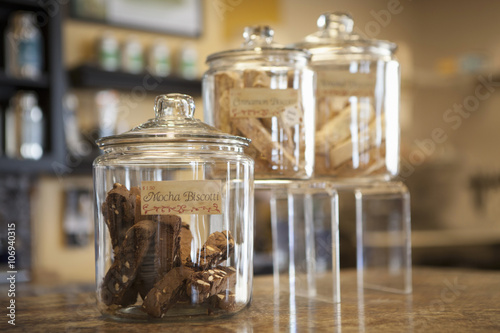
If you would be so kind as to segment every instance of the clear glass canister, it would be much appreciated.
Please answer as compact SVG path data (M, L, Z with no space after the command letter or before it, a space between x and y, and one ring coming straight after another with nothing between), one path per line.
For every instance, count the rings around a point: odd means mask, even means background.
M266 26L245 27L244 36L245 40L241 48L212 54L206 59L209 67L203 78L203 94L205 117L209 123L225 132L250 138L252 142L248 151L255 160L255 169L256 179L306 179L312 176L314 165L314 73L309 66L310 55L304 50L282 46L273 42L273 30Z
M377 178L386 179L397 175L399 166L399 119L400 73L399 63L394 56L396 45L390 42L364 38L353 32L353 21L350 15L343 13L327 13L320 16L318 23L319 31L306 37L305 41L294 45L309 50L312 55L311 64L317 75L316 109L315 160L315 175L344 178Z
M97 143L105 152L94 161L95 210L96 232L96 269L97 301L99 309L104 315L112 318L137 319L177 319L232 314L247 306L251 296L253 269L253 180L254 161L242 151L249 143L248 139L225 134L193 118L194 104L191 97L178 94L157 96L155 107L156 117L125 133L100 139Z

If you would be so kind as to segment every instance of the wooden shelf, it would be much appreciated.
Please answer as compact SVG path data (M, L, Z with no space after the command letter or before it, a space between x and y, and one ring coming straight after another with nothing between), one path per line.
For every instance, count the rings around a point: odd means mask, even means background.
M105 71L96 66L86 64L73 69L68 72L72 87L83 88L112 89L123 90L133 92L137 91L139 93L143 91L154 93L182 93L197 96L201 96L201 80L189 80L177 77L170 76L166 77L157 77L147 73L141 74L133 74L116 71L118 72Z

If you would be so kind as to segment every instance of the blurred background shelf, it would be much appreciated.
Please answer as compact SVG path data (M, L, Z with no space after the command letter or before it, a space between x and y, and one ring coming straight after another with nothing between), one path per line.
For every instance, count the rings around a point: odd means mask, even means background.
M41 159L37 160L31 160L13 159L5 157L0 157L0 173L29 174L36 175L40 173L53 173L55 165L53 157L49 155L44 155Z
M24 0L2 0L0 4L0 29L4 32L8 25L10 17L17 11L30 11L36 14L37 20L44 19L43 23L39 21L43 44L42 48L44 61L42 75L35 79L9 77L4 70L4 60L5 44L1 42L0 49L0 104L2 110L6 110L12 97L19 91L32 91L37 95L39 105L43 113L45 124L44 130L45 134L44 153L40 160L27 160L17 159L0 156L0 174L28 174L37 176L41 174L54 174L54 164L64 162L66 154L66 148L64 134L62 101L66 91L66 83L62 55L62 10L53 10L46 1Z
M0 72L0 86L4 86L20 88L49 88L49 78L46 74L36 79L27 79L10 77L4 72Z
M30 10L38 10L42 9L46 5L46 1L30 0L3 0L1 1L2 7L4 7L13 9Z
M79 88L86 88L109 89L111 86L113 89L126 90L139 93L143 91L163 94L177 92L197 96L201 96L201 80L189 80L173 76L163 77L158 77L147 73L139 74L134 74L117 71L116 72L106 71L94 65L84 64L69 71L70 83L72 87Z

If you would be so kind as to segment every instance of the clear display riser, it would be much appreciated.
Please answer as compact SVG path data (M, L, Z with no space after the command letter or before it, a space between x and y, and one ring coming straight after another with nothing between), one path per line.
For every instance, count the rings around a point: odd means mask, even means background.
M357 278L358 288L366 288L395 293L408 294L412 292L411 266L411 232L410 195L408 189L402 182L394 180L361 182L318 179L311 180L272 180L255 180L256 207L269 204L273 249L272 253L274 284L275 291L336 303L340 302L340 288L339 271L340 267L339 236L339 224L353 222L349 219L343 221L339 211L339 205L345 198L354 197ZM322 286L321 290L317 289L318 284Z

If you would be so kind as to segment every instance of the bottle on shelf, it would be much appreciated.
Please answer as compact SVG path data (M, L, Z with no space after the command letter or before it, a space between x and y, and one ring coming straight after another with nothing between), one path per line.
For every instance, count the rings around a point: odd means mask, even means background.
M43 156L44 150L44 145L45 123L44 116L42 111L38 104L38 98L35 92L29 91L18 91L15 96L11 98L9 107L6 113L5 129L6 135L6 154L9 158L38 160Z
M116 126L118 117L119 105L119 93L114 90L101 90L96 93L95 98L95 103L97 112L98 122L98 129L99 137L104 137L114 135L116 134Z
M23 11L16 11L9 19L9 24L6 30L5 37L5 58L6 60L5 67L7 75L18 78L26 78L35 79L41 76L43 69L44 56L43 53L43 41L41 31L36 25L35 13Z
M121 65L123 71L134 74L138 74L142 72L144 68L143 48L141 44L135 36L130 36L124 43L122 49L122 61Z
M156 40L149 50L148 59L149 70L152 74L157 76L164 77L168 76L171 72L171 63L170 50L168 46L165 42L161 40Z
M98 63L101 68L107 71L115 71L119 69L120 65L120 53L119 44L115 36L111 32L107 31L99 38L97 45Z
M65 132L65 138L67 147L69 152L74 156L79 156L81 157L89 155L92 151L92 146L82 138L82 135L78 120L77 112L79 104L79 101L77 97L74 93L67 93L63 99L63 120Z
M198 76L198 69L197 65L198 55L197 51L194 46L188 43L184 45L180 51L179 58L179 63L178 72L180 77L190 80L196 79Z

